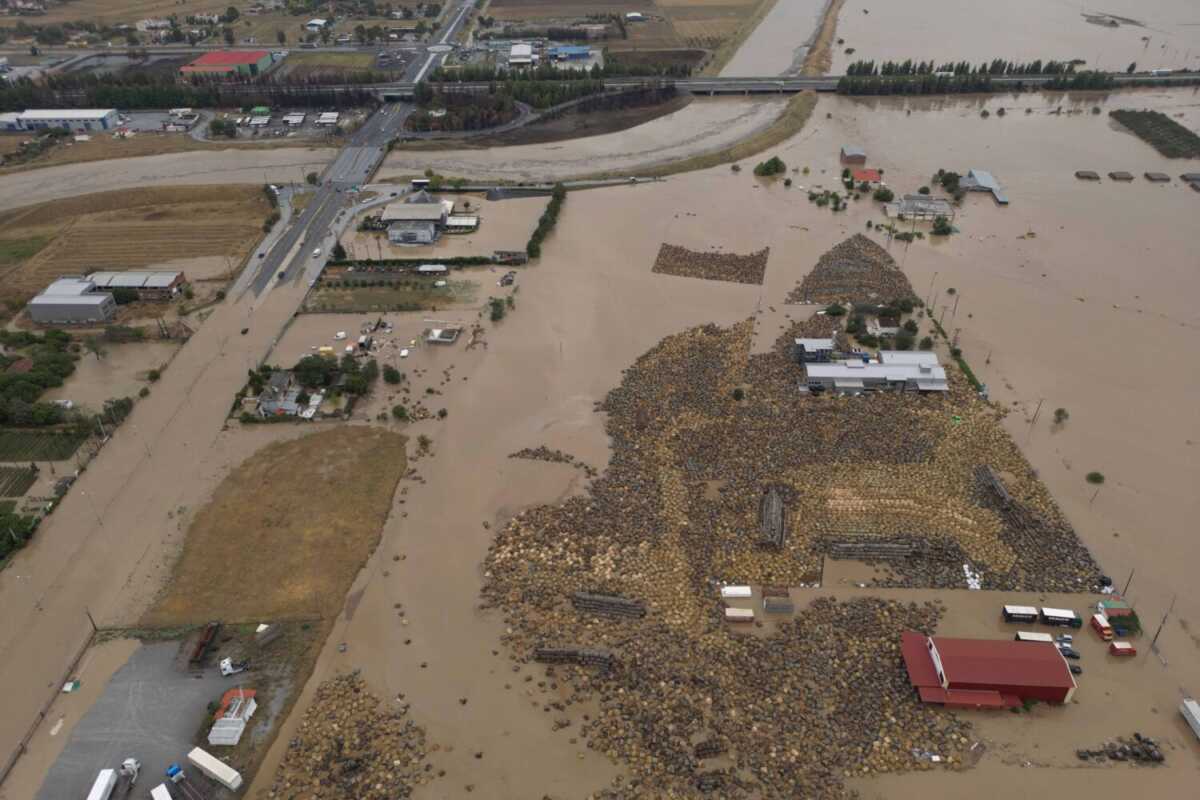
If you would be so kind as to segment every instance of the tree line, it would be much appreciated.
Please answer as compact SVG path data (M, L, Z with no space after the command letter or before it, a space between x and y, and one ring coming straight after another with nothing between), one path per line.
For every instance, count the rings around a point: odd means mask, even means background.
M1023 82L994 84L990 74L970 74L948 75L929 74L884 76L844 76L838 80L837 93L851 95L914 95L968 93L1019 92L1027 90L1073 91L1090 90L1107 90L1116 86L1113 77L1103 72L1087 71L1083 72L1059 74L1049 81L1027 84Z
M1058 75L1074 73L1076 66L1082 62L1074 61L1062 62L1053 60L1045 61L1039 59L1029 62L1015 62L998 59L973 65L966 61L948 62L936 66L934 61L915 61L908 59L903 62L885 61L878 64L872 60L859 60L849 65L846 70L847 76L912 76L941 74L1002 76L1009 75Z
M102 107L152 109L183 107L212 108L254 105L331 108L373 106L378 100L369 90L333 90L322 85L341 81L307 80L295 83L255 82L238 83L209 81L179 82L172 77L136 73L129 75L55 75L38 82L24 79L8 84L0 84L0 111L18 111L30 108L77 108Z
M554 228L568 192L562 183L558 183L554 187L551 198L527 244L526 252L530 259L540 258L540 247L544 240Z
M550 63L543 63L532 69L510 69L503 67L479 65L465 65L453 68L438 67L430 72L428 79L431 83L465 83L515 80L568 81L596 80L607 77L688 77L692 72L692 67L685 63L663 63L637 64L620 62L619 54L610 57L607 53L603 67L598 63L586 70L562 68Z

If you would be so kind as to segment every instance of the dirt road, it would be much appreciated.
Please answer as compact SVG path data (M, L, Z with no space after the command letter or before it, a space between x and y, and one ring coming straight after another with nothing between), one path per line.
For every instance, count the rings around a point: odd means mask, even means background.
M322 170L338 152L333 148L280 148L259 150L233 149L208 152L195 152L63 165L7 175L0 178L0 210L78 195L82 186L88 193L154 185L180 185L283 182L303 182L306 172Z

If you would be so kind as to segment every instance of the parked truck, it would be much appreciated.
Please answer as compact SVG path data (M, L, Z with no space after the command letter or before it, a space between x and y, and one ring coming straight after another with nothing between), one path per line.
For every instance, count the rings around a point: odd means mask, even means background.
M87 800L126 800L131 793L140 773L140 762L133 757L125 759L119 769L104 769L99 772L87 796Z

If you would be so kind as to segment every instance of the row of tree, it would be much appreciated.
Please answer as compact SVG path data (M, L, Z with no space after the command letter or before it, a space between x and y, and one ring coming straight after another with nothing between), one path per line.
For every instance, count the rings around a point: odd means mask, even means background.
M154 109L182 107L212 108L263 105L275 107L340 108L371 106L378 100L369 90L334 90L324 85L334 80L315 80L296 83L255 82L251 83L208 82L182 83L169 78L138 74L123 78L118 76L53 76L39 83L24 79L8 84L0 84L0 111L17 111L29 108L75 108L104 107Z
M514 80L569 81L596 80L607 77L688 77L692 72L692 66L686 62L634 63L621 61L620 54L609 54L605 52L604 67L596 62L589 70L562 68L547 62L531 69L510 69L503 67L472 65L450 68L439 67L430 72L428 80L433 83L464 83Z
M561 182L554 186L551 199L540 218L537 226L528 241L526 251L529 258L534 259L540 257L540 248L544 240L555 227L567 194L567 190Z
M874 60L852 62L846 69L846 76L913 76L938 74L1003 76L1008 75L1057 75L1073 73L1079 61L1062 62L1053 60L1045 61L1039 59L1029 62L1015 62L998 59L973 65L966 61L942 63L936 66L934 61L914 61L909 59L902 62L886 61L877 64Z
M1023 82L994 84L989 74L942 75L932 74L893 76L845 76L838 80L837 93L850 95L913 95L1004 92L1019 92L1027 90L1046 90L1057 91L1080 90L1105 90L1113 88L1115 81L1110 75L1100 72L1087 71L1059 75L1049 81L1027 84Z

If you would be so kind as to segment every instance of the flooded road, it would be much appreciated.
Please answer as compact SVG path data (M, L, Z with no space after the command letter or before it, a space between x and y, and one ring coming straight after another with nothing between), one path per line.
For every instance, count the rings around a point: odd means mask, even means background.
M1084 59L1087 68L1123 72L1134 61L1140 69L1200 67L1200 5L1192 0L1110 0L1097 9L1066 0L1013 0L1003 3L969 0L951 3L936 0L913 0L909 2L877 2L873 0L847 0L838 19L837 36L845 42L836 46L832 74L844 74L846 65L857 60L930 60L939 63L966 60L973 64L997 58L1015 61ZM1114 26L1094 17L1092 22L1081 13L1113 15L1124 20Z

